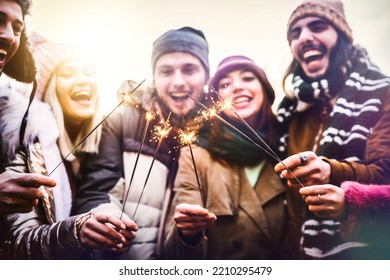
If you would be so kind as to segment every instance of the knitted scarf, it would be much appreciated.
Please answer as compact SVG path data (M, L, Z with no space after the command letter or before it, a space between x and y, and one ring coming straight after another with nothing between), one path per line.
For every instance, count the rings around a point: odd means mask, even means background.
M322 135L320 146L319 155L338 160L348 160L359 161L363 160L366 142L371 133L372 128L376 123L379 117L382 106L382 101L390 82L389 77L384 76L375 65L371 63L366 53L361 49L354 56L350 63L350 70L341 91L336 92L327 86L333 84L336 77L332 77L309 83L304 81L299 75L293 78L294 95L293 99L285 97L282 101L278 109L278 121L280 122L285 133L280 140L279 150L285 150L288 140L288 128L291 120L297 112L303 111L312 106L329 106L328 102L339 92L339 95L336 102L332 108L330 115L330 120Z
M336 102L331 108L330 119L322 134L318 155L341 161L364 161L366 143L380 115L386 91L390 85L390 78L383 75L376 66L372 64L364 50L357 48L349 64L346 78L343 82L343 87L337 93L339 94ZM353 258L353 255L347 255L354 251L349 249L366 246L366 244L355 242L346 242L340 237L339 230L340 222L319 218L307 210L307 216L303 228L303 237L302 241L303 253L310 258ZM311 106L329 106L327 102L337 94L329 87L333 82L334 77L308 83L302 77L294 77L294 99L284 98L278 110L278 120L284 128L285 134L280 140L279 150L285 151L288 140L288 128L290 121L297 112L303 111ZM296 134L291 137L300 137Z
M237 164L244 166L251 166L259 163L265 159L269 159L270 157L264 150L255 144L233 128L223 123L217 122L210 126L206 126L200 130L197 142L198 145L208 150L213 157L223 159L230 163ZM243 124L227 120L230 124L249 137L255 142L268 151L268 150L256 137L252 131ZM259 136L267 142L265 129L256 131Z

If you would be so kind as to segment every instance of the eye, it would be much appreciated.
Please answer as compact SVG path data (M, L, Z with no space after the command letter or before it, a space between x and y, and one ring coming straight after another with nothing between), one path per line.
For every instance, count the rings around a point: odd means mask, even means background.
M169 76L173 74L174 72L173 68L169 67L161 67L157 69L159 70L158 71L157 74L161 76Z
M198 72L199 70L199 66L192 64L185 64L182 68L181 70L183 74L188 75L192 75Z
M84 74L87 76L95 76L96 72L94 68L92 67L85 67L84 70Z
M288 41L290 41L295 40L299 38L301 32L301 28L295 28L291 29L288 33Z
M248 72L242 76L242 80L246 82L250 82L256 79L256 77L253 73L249 72Z
M60 67L57 71L57 76L63 78L71 78L73 75L75 71L73 68L69 67Z
M24 27L24 25L18 22L14 24L13 25L13 32L15 36L20 36L22 31Z
M230 79L226 78L222 79L221 79L219 83L218 88L221 90L227 89L231 84L231 83Z
M327 21L319 20L320 21L315 21L310 23L308 26L310 30L311 31L315 33L319 33L324 31L328 29L330 25Z

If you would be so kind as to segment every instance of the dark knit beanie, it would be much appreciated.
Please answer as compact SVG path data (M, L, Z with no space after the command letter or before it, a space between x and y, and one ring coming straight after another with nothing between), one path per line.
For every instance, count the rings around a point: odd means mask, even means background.
M152 66L153 72L155 68L156 62L161 55L172 52L186 52L191 54L198 58L201 62L204 67L206 72L207 78L209 77L209 58L208 60L209 51L208 44L204 34L202 31L195 29L191 27L184 27L174 30L170 30L165 33L158 38L153 44L152 59Z
M353 40L352 31L347 22L344 11L343 4L340 0L309 0L303 2L295 9L291 15L287 25L288 26L287 30L289 31L292 25L298 20L305 17L311 16L315 16L323 18L327 20L337 29L345 35L350 42L354 41Z
M270 102L271 105L275 98L275 94L273 89L264 71L259 67L257 65L253 60L247 57L238 55L236 56L231 56L227 57L220 62L214 75L210 80L209 84L215 89L218 90L220 80L226 76L229 73L236 70L242 69L248 70L254 73L261 83Z

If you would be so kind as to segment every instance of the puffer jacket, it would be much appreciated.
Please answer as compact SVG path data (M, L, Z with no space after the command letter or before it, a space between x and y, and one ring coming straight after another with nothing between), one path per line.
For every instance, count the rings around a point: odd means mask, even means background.
M243 166L229 163L221 159L213 159L208 151L196 145L192 145L193 153L202 192L206 202L204 207L202 197L195 178L192 158L188 147L182 148L179 164L178 175L175 180L174 195L170 214L166 222L164 253L165 258L173 259L287 259L284 243L287 232L287 209L285 203L285 187L273 169L273 165L266 161L260 173L259 178L254 188L250 185ZM173 218L175 207L182 203L201 205L217 216L215 224L205 231L197 244L192 246L185 243L181 238Z
M43 196L38 205L30 213L4 215L0 217L0 242L5 259L54 259L87 258L88 254L81 247L74 233L76 216L63 220L64 217L69 217L71 202L70 189L66 169L61 165L52 176L57 182L57 186L53 190L42 187ZM49 105L36 100L31 105L23 144L24 149L19 146L19 134L21 121L28 104L28 97L32 86L19 83L3 75L0 80L0 116L2 147L4 154L2 161L2 169L8 169L20 172L37 172L45 174L61 161L61 157L56 142L58 135L58 129ZM39 139L44 140L39 143Z
M161 146L156 154L157 141L154 132L154 128L160 121L159 117L154 118L148 126L147 134L142 144L142 140L146 123L146 113L156 108L149 108L152 96L150 92L145 92L135 104L127 104L120 107L104 122L98 155L87 157L80 173L82 175L81 184L77 191L73 213L77 214L89 211L96 213L101 212L121 215L122 211L135 221L139 229L128 253L120 255L104 256L104 258L137 259L157 259L157 241L159 233L160 223L167 183L176 172L176 157L178 144L173 130L169 133L168 137L163 139ZM143 143L143 147L137 160L138 150ZM151 172L146 186L145 184L149 170ZM132 177L136 159L137 165ZM131 176L133 180L130 187Z

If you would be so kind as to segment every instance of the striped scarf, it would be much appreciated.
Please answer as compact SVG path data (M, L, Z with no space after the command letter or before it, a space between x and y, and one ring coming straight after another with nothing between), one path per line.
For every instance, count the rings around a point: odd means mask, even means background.
M383 75L380 71L369 59L365 51L359 48L349 63L350 68L336 102L331 109L330 119L321 136L318 155L341 161L364 161L366 143L380 115L386 91L390 85L390 78ZM332 259L349 259L354 258L355 250L360 247L365 247L368 245L357 242L347 242L342 239L339 233L339 221L319 218L309 211L307 213L303 228L302 248L305 258ZM295 113L302 111L313 105L326 104L333 98L332 91L328 86L332 81L321 80L309 84L299 77L293 77L295 99L284 98L278 110L278 120L286 132L280 140L279 151L286 151L288 140L288 126ZM310 88L312 94L307 94Z

